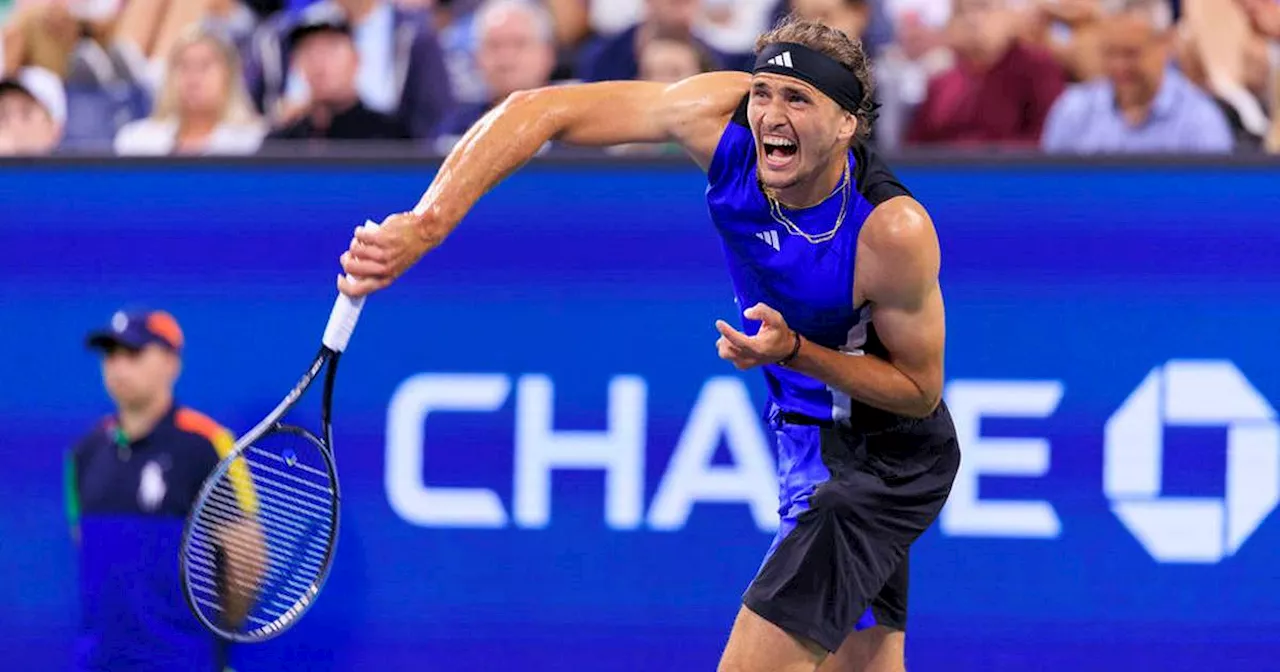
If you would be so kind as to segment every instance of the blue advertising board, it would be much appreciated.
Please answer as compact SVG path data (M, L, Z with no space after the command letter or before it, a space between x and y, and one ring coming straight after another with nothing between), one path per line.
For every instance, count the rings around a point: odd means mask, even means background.
M237 651L241 670L469 669L673 671L713 670L741 596L777 526L771 454L758 414L764 388L758 372L738 373L716 357L714 322L736 311L697 170L683 165L537 163L488 194L452 237L393 288L371 297L339 375L335 417L336 458L344 489L342 534L333 575L307 619L277 640ZM1272 513L1280 497L1280 357L1280 169L1242 166L981 164L901 167L899 174L931 212L941 236L948 333L946 394L962 439L964 464L948 508L913 551L908 659L913 670L1262 670L1280 666L1280 527ZM413 205L434 174L430 163L288 162L7 164L0 167L0 246L8 252L0 292L0 423L4 428L0 502L0 658L15 669L65 669L77 623L76 566L60 495L62 452L110 408L83 335L124 305L168 308L183 323L189 345L178 390L181 401L242 432L274 405L312 355L335 291L338 255L359 223Z

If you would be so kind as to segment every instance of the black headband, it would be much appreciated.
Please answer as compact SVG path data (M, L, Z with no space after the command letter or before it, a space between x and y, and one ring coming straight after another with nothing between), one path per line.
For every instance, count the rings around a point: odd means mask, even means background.
M832 99L845 110L853 113L858 111L862 103L864 92L863 87L854 73L835 60L822 53L800 44L792 43L775 43L768 46L759 53L752 73L768 73L792 77L799 79L813 86Z

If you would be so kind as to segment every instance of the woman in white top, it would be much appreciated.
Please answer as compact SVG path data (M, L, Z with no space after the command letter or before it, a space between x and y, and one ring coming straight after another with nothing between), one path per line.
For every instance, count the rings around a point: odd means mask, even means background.
M238 56L235 49L210 32L199 27L194 27L177 41L170 52L166 67L166 74L151 117L130 123L122 128L115 138L115 153L122 155L205 155L209 154L242 155L256 153L269 129L249 101Z

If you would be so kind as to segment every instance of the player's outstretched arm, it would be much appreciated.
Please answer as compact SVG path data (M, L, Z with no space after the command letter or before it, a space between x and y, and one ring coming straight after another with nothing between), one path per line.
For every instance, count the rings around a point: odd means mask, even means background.
M750 86L748 73L718 72L696 76L671 85L648 82L608 82L552 87L516 93L479 120L455 145L421 200L412 211L390 216L377 231L358 231L342 260L345 271L361 280L339 279L339 290L351 295L363 295L386 286L444 240L487 191L530 159L550 140L585 146L674 141L680 143L704 169L709 163L724 127Z
M944 308L939 282L940 250L932 221L919 203L907 197L898 197L879 206L866 221L859 237L855 288L871 306L876 333L889 355L886 360L872 355L854 356L809 342L796 334L777 311L763 303L746 309L745 317L763 322L756 335L748 337L721 320L716 325L722 335L717 344L719 354L741 369L782 362L792 369L823 382L868 405L905 416L922 418L932 413L941 399L945 334Z

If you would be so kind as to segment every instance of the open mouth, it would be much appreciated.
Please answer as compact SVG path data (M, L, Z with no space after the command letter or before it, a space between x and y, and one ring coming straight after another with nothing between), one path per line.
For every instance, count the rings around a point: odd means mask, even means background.
M765 136L762 140L763 149L767 164L773 168L785 167L798 153L798 146L796 142L788 138L777 136Z

